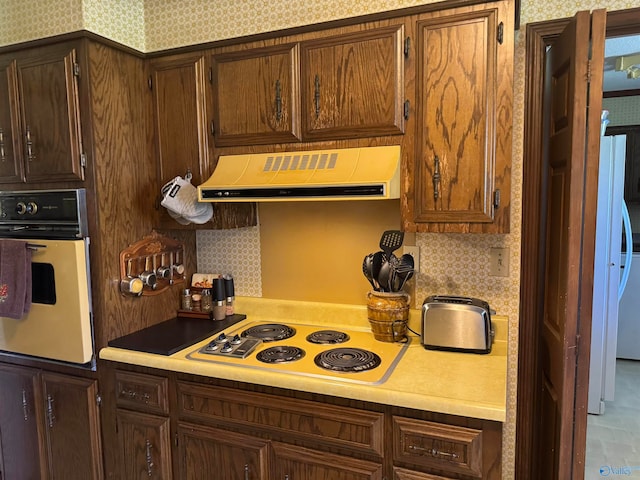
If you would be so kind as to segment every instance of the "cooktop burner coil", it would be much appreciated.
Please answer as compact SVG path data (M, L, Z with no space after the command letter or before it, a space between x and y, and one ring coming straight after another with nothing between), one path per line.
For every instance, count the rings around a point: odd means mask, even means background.
M347 342L350 338L348 334L346 333L334 330L319 330L321 331L316 331L310 334L306 337L306 340L311 343L318 344L339 344Z
M283 363L290 362L301 359L305 356L305 352L303 349L293 346L274 346L261 351L255 357L260 361L266 363Z
M370 370L376 368L381 364L381 360L379 356L373 352L358 348L350 348L342 347L324 351L318 354L314 359L316 365L327 370L345 372L357 372Z
M241 333L243 337L249 336L251 337L260 339L265 342L284 340L294 336L296 332L295 328L282 324L263 324L249 328Z

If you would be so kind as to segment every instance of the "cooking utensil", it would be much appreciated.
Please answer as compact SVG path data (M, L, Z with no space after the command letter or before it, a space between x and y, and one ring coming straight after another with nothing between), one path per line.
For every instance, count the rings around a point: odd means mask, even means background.
M389 230L384 232L380 240L380 248L384 253L387 260L391 260L392 256L392 252L396 250L401 247L403 242L404 236L404 232L395 230Z
M379 274L383 264L384 254L381 250L373 254L372 263L372 278L374 285L374 289L377 291L381 291L381 286L378 281Z
M363 272L365 277L370 283L375 290L375 285L373 280L372 271L372 262L374 254L370 253L364 257L363 264L362 269L363 267Z
M394 270L394 285L397 290L396 291L402 290L405 284L413 275L415 270L414 269L415 265L413 256L409 254L403 254L400 258Z

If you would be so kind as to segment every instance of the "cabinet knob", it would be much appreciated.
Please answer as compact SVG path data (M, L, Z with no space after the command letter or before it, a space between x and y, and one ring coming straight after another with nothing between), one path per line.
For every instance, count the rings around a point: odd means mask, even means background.
M47 414L48 424L49 428L53 428L55 419L55 416L53 408L54 399L53 398L50 394L47 394Z
M314 83L315 89L314 93L315 111L316 118L320 117L319 116L320 110L320 82L319 75L315 75Z
M432 178L434 194L434 199L436 203L439 198L440 182L441 177L440 172L440 161L438 156L435 156L434 163L434 172Z
M151 442L147 439L145 442L146 453L146 457L147 471L148 477L152 477L153 473L153 469L154 465L152 456L151 452L152 446Z
M276 114L276 119L279 123L282 117L282 106L281 85L280 80L277 80L275 84L275 92Z
M5 149L4 144L4 133L2 128L0 128L0 161L4 162L6 159Z
M35 160L35 156L33 146L33 141L31 133L30 126L27 125L26 130L25 137L25 141L27 157L28 161L32 161Z

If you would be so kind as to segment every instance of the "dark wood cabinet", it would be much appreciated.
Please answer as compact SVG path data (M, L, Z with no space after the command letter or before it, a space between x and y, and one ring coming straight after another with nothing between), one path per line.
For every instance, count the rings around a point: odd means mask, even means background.
M186 480L198 480L208 478L223 478L227 480L268 480L272 478L269 473L269 441L251 436L199 425L186 423L180 423L178 427L178 443L179 473L178 478ZM299 477L309 479L311 477Z
M301 42L302 135L305 141L331 139L396 135L404 133L404 25L400 24Z
M159 187L179 175L184 177L188 171L193 175L192 183L197 186L209 177L209 162L205 82L206 76L205 57L203 53L196 52L191 54L173 56L154 59L150 62L151 87L153 91L155 130L154 128Z
M206 86L207 70L205 53L197 52L153 59L150 63L150 85L153 92L154 130L157 170L156 196L161 197L161 187L177 176L185 177L191 173L191 183L195 186L199 185L209 178L214 166L211 162L213 157L210 142L209 119L211 115L207 109L209 104L209 92ZM214 214L210 221L203 225L190 224L186 228L236 228L255 225L257 221L255 204L213 204ZM160 228L176 229L185 227L175 221L160 204L160 198L157 203L159 217L157 223Z
M46 460L43 446L39 439L43 417L43 411L41 407L41 392L39 388L39 371L35 369L9 366L0 364L0 478L4 479L21 478L34 479L44 477L46 470Z
M337 480L383 480L383 467L382 463L368 461L341 455L337 455L325 452L274 442L272 446L274 453L274 475L270 478L277 479Z
M509 232L510 191L513 66L513 4L509 2L494 2L416 16L412 20L416 41L416 110L417 118L414 160L407 165L408 189L403 221L408 229L420 231L452 231L494 233Z
M84 180L85 159L81 136L78 82L80 67L78 61L79 43L63 43L23 51L18 55L7 54L0 57L0 71L2 75L0 82L0 127L2 134L0 153L0 183L34 182L60 182Z
M146 413L117 409L117 423L118 437L122 458L121 470L123 479L163 479L168 480L172 478L170 429L169 418Z
M1 478L70 478L99 479L103 478L101 439L97 401L97 384L96 380L46 372L32 368L4 365L0 365L0 450Z
M212 55L212 72L211 76L214 112L213 129L216 147L234 145L249 145L294 142L300 140L299 114L299 47L296 43L258 48L224 51Z
M325 480L427 480L444 478L499 480L501 475L502 424L496 422L319 395L139 367L132 367L118 363L103 362L105 385L114 384L115 395L105 397L109 402L104 417L117 419L117 433L106 432L106 458L119 467L107 466L108 476L119 478L146 478L148 452L152 452L153 478L172 478L169 468L173 461L173 478L187 479L222 478L226 480L282 480L286 479Z

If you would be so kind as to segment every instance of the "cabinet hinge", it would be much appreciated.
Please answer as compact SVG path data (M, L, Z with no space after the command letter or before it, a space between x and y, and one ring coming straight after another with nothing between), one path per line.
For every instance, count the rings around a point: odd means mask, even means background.
M498 207L499 209L501 196L500 189L496 189L494 192L493 205L496 210Z
M75 62L73 64L73 74L74 76L79 78L80 76L80 68L79 63Z
M499 44L503 44L504 38L504 23L502 22L500 22L497 29L497 40Z
M404 44L404 54L405 58L407 58L409 57L410 45L410 37L406 37Z
M410 109L410 102L407 98L404 103L404 119L408 121Z
M86 153L82 153L80 157L80 160L81 166L84 170L85 169L87 164L87 160Z
M587 63L587 83L591 83L592 71L592 62L590 58Z

